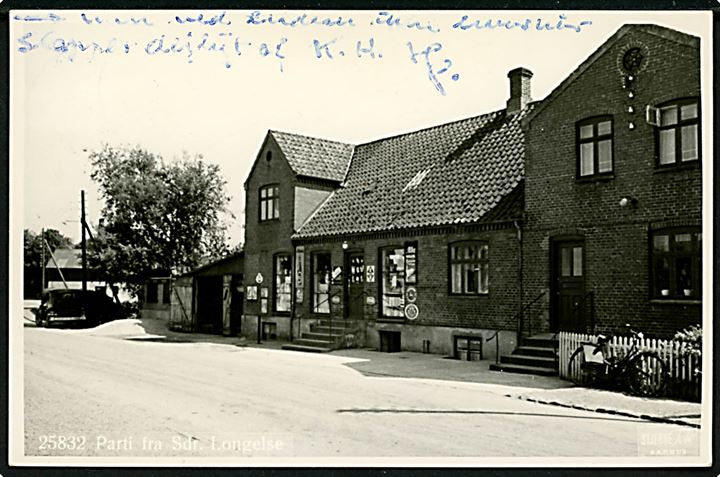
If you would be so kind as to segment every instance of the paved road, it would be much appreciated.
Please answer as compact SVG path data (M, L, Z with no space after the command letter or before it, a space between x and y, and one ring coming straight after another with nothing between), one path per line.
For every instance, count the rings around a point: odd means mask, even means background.
M368 377L342 364L354 358L199 343L168 343L134 342L56 330L25 328L25 455L118 456L263 456L369 456L638 456L639 443L651 436L688 431L677 426L646 422L536 404L508 398L481 385L434 380Z

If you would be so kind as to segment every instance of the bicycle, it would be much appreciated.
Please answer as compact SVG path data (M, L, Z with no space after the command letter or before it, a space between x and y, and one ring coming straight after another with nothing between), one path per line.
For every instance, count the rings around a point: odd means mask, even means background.
M642 340L644 334L628 329L632 336L632 345L629 351L622 357L612 356L610 350L610 337L599 335L596 343L590 342L582 342L578 348L574 351L568 363L568 374L573 383L580 386L590 387L604 380L612 384L617 384L624 382L631 394L646 397L660 396L667 382L666 363L656 351L641 351L638 346L638 341Z

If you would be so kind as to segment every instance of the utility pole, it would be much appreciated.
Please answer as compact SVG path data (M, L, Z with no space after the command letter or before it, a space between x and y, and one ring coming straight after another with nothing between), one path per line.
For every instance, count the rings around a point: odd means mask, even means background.
M87 267L86 244L86 233L85 210L85 195L84 190L81 190L81 249L82 271L82 287L83 297L85 297L87 290Z
M41 233L41 277L41 296L44 291L46 282L45 279L45 239L44 234L45 230L46 229L42 228Z

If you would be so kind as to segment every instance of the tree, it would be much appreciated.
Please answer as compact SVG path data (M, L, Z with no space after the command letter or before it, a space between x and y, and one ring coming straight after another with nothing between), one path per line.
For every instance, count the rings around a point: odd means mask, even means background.
M24 296L27 298L39 298L42 290L42 259L43 251L42 234L38 234L28 229L24 229ZM59 248L68 248L72 246L72 242L70 238L62 235L58 230L52 229L48 229L44 231L44 237L51 250L54 251ZM47 248L45 251L45 260L48 261L50 257Z
M221 177L219 166L202 162L202 156L190 157L186 155L180 160L167 163L161 157L140 148L116 148L106 145L102 150L91 153L92 179L98 183L101 195L105 202L102 225L96 228L97 232L88 245L88 258L91 265L104 271L106 280L117 283L125 283L136 290L153 272L192 268L207 260L224 256L228 249L225 239L226 226L223 219L229 199L225 192L226 181Z

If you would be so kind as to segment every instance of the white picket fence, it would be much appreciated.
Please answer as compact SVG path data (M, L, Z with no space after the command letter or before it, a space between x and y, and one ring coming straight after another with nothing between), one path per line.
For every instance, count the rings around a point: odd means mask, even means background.
M701 386L701 376L694 372L699 365L700 356L685 356L683 352L687 344L671 340L645 339L638 343L638 348L642 351L653 351L658 353L665 362L669 384L665 393L670 396L691 399L699 399ZM559 373L561 378L571 380L568 367L569 361L574 351L585 342L597 343L597 336L578 333L560 332L559 337ZM626 355L632 346L632 337L626 336L613 336L610 342L610 353L614 356L621 358Z

